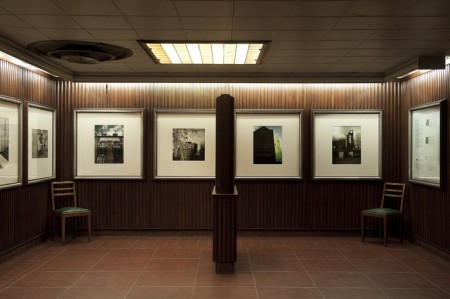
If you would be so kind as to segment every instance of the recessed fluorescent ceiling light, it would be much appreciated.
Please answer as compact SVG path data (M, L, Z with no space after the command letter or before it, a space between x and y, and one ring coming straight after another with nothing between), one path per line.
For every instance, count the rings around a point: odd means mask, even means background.
M156 42L142 41L141 43L156 63L161 64L237 64L260 64L265 50L267 46L268 42L247 43L242 42L238 43L206 43L202 42L196 43L164 42Z

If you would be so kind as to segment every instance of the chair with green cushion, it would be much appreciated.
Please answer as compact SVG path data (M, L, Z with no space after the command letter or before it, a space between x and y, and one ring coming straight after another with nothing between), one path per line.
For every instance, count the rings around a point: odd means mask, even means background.
M364 243L365 229L365 217L373 217L383 219L384 245L387 246L387 224L389 219L395 218L399 219L400 241L403 242L403 214L402 214L405 189L405 184L399 183L389 183L384 183L382 199L380 208L375 208L363 210L361 213L361 230L362 240ZM387 199L391 199L399 201L398 204L399 209L387 208Z
M88 240L91 241L91 212L89 209L78 207L77 202L76 190L75 186L75 182L71 181L63 181L59 182L51 182L52 206L53 213L52 218L52 239L54 239L55 223L56 216L61 218L61 239L63 246L65 241L65 224L67 218L78 217L87 217L88 233ZM71 204L62 206L55 204L56 200L60 200L65 203L71 202L69 203ZM76 225L75 227L74 233L76 230Z

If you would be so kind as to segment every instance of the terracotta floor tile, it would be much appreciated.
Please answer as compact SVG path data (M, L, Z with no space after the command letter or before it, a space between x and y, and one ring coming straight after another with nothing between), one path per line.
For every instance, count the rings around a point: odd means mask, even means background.
M313 287L314 283L306 273L307 272L255 272L254 275L255 282L257 287Z
M386 294L388 298L403 299L446 299L450 298L450 293L445 292L440 289L420 289L415 288L411 289L381 289Z
M220 274L204 272L199 272L194 286L254 286L255 284L252 273L248 272L244 272L231 274Z
M153 256L153 258L200 258L202 254L202 249L157 249L157 250Z
M251 260L256 259L293 259L297 258L292 250L293 249L249 249L248 252L249 256Z
M145 269L145 271L164 272L170 271L189 272L194 272L198 271L199 267L200 259L183 259L179 258L172 259L167 258L163 259L151 259Z
M324 298L329 299L383 299L387 298L385 294L378 288L351 288L353 287L345 288L322 288L321 286L320 291L324 297Z
M90 287L82 288L78 287L70 288L64 293L62 294L61 299L78 299L82 298L97 299L123 299L127 294L130 288L128 287L101 287L98 286L94 287Z
M251 264L252 271L305 271L301 263L296 259L252 259Z
M310 259L345 259L344 255L338 250L336 249L299 249L301 250L295 249L297 250L294 250L295 255L301 260Z
M424 277L430 281L438 287L450 293L450 274L448 273L421 273Z
M93 257L77 257L75 254L72 258L66 257L56 257L44 264L38 268L41 271L87 271L98 262L101 258Z
M413 261L404 261L404 264L409 267L413 269L414 271L424 273L450 273L450 261L448 261L441 259L443 260L435 260Z
M86 272L76 283L73 287L97 287L131 287L136 281L141 274L141 272Z
M347 287L372 288L377 287L373 283L366 278L362 273L352 272L309 272L312 279L318 287Z
M175 287L184 286L194 286L195 281L197 276L197 272L143 272L141 276L136 283L136 286L177 286Z
M302 260L301 262L306 271L311 272L311 271L318 272L332 271L349 272L360 272L350 261L346 260L335 260L329 259L331 260Z
M67 289L63 288L59 288L37 287L10 287L0 292L0 298L3 299L50 299L57 298Z
M259 298L260 299L315 299L315 298L319 299L323 298L318 289L316 288L279 288L271 287L273 288L258 287L257 290Z
M16 287L55 287L53 288L62 287L69 287L75 283L84 273L82 272L67 272L57 271L53 272L47 271L35 271L37 272L32 272L27 275L16 282L11 286Z
M147 265L150 259L134 258L103 258L89 270L92 271L143 271Z
M370 250L365 249L345 250L340 250L341 253L347 258L351 260L358 259L395 259L395 257L389 253L389 251L382 249L385 247L378 249L368 249Z
M145 249L133 248L131 249L111 249L105 256L105 258L151 258L154 254L156 250L157 249Z
M129 299L148 299L152 298L163 299L191 299L193 292L193 287L133 287L126 298Z
M213 299L211 298L218 299L256 299L257 297L256 289L253 287L195 287L194 290L193 299Z
M373 273L380 272L384 273L393 272L412 272L413 270L409 267L406 266L402 263L396 260L352 260L351 262L356 268L362 272L369 273Z
M416 273L366 273L367 277L373 281L378 287L383 288L434 288L435 286L421 275Z

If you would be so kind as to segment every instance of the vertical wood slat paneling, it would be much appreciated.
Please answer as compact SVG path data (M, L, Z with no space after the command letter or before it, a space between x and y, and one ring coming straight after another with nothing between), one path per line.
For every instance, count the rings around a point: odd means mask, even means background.
M49 198L49 187L47 183L38 183L0 191L0 254L5 252L46 232L49 226L49 215L50 211ZM23 101L24 105L28 102L32 102L51 107L55 107L56 99L56 83L50 79L40 76L18 67L5 61L0 60L0 94L18 99Z
M359 227L359 210L379 204L381 183L377 181L311 181L311 109L383 109L385 122L383 154L383 171L390 180L401 181L401 165L396 162L402 154L398 148L399 129L394 125L401 119L398 83L382 84L190 84L160 83L106 84L78 83L63 82L58 84L59 108L65 117L60 119L59 126L64 134L61 138L60 151L62 162L59 169L61 179L73 178L73 108L147 108L150 117L153 109L214 109L215 98L224 92L234 96L236 109L304 109L304 158L303 163L304 181L277 181L269 180L237 182L240 196L238 202L238 228L291 229L355 229ZM203 229L212 227L212 208L210 196L213 186L213 180L152 180L153 158L153 124L151 116L145 130L146 139L145 167L148 171L145 181L79 181L80 195L85 206L94 210L94 228L170 228Z
M448 190L441 190L416 184L410 184L409 196L409 200L406 204L407 217L406 221L411 233L427 242L450 251L450 238L447 236L450 229L450 197ZM448 66L446 70L431 72L415 78L405 83L402 88L402 112L404 119L401 126L403 131L407 133L408 123L407 118L409 114L409 108L443 99L450 99L450 74ZM406 154L402 161L404 179L408 180L408 159ZM402 139L401 144L405 145L405 150L407 151L408 138L406 133ZM447 171L449 165L442 165Z

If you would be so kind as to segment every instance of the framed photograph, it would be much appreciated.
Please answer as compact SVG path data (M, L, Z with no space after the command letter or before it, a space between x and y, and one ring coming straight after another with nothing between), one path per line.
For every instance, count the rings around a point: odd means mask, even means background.
M215 110L154 110L154 139L154 154L154 179L194 179L215 178L215 139L216 127Z
M313 179L381 179L382 167L382 110L313 110Z
M104 110L91 110L84 109L80 110L75 110L75 143L75 178L80 179L143 179L143 135L144 109Z
M18 186L22 184L22 114L22 102L12 98L4 96L0 96L0 189L3 189Z
M302 179L302 174L301 160L302 154L302 128L303 110L237 110L236 113L236 179Z
M409 179L411 182L440 188L444 188L446 180L447 150L446 151L447 139L447 100L443 100L411 108L409 116Z
M37 182L54 179L55 177L55 135L56 113L54 109L33 104L28 104L28 126L27 130L28 150L28 169L28 174L27 179L28 183L32 183Z

